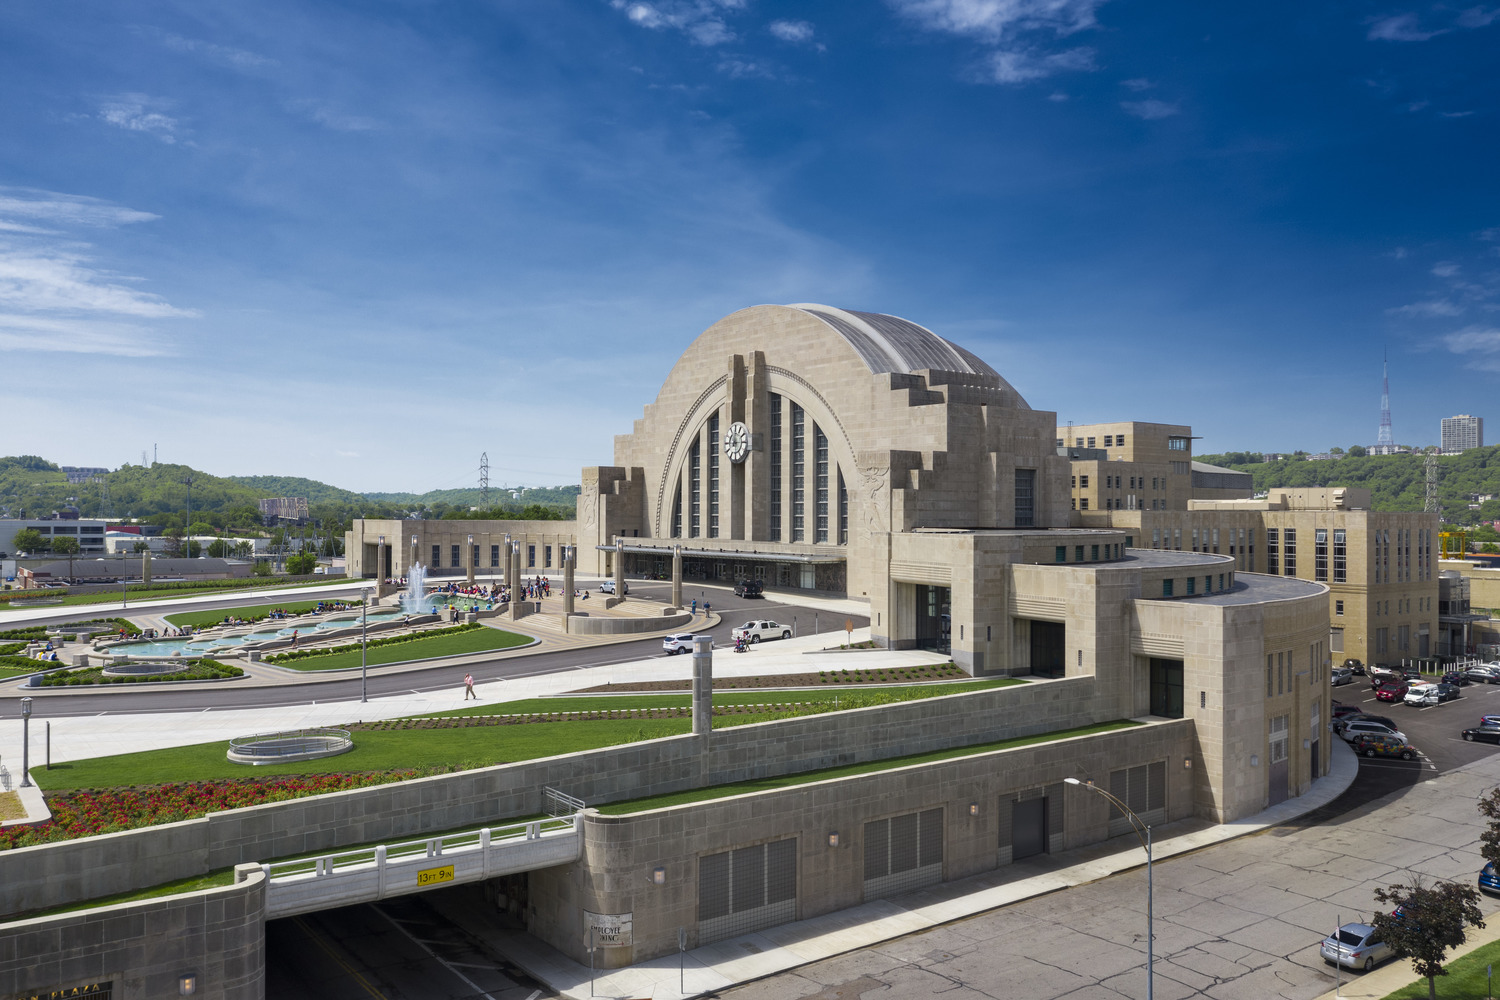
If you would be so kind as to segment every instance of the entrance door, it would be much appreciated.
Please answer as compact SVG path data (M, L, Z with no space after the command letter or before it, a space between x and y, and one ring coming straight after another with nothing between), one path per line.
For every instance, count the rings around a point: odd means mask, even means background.
M1268 793L1269 805L1275 805L1288 799L1288 785L1289 771L1287 759L1283 759L1269 765L1269 788Z
M1014 802L1012 809L1012 861L1019 860L1046 852L1047 837L1046 820L1046 796Z
M918 584L916 588L916 647L946 654L951 652L950 588Z
M1314 738L1311 742L1311 751L1310 755L1311 767L1311 779L1315 781L1321 776L1320 759L1320 741Z
M1065 676L1066 668L1065 656L1066 640L1065 623L1035 620L1029 620L1031 673L1038 676L1057 678Z

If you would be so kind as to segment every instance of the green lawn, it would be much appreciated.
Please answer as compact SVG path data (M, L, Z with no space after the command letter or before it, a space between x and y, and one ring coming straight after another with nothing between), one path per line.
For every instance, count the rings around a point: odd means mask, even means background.
M722 690L714 692L713 700L716 705L743 705L800 703L808 705L825 705L843 708L863 707L868 704L886 704L1025 683L1019 679L999 678L958 683L872 687L857 689L778 690L774 689ZM452 717L515 714L519 715L577 711L596 711L682 707L691 706L691 694L666 693L634 695L585 695L529 699L487 706L466 708L434 713L422 717Z
M533 642L530 637L485 627L459 633L422 638L369 648L367 663L372 666L384 664L510 648ZM296 670L316 671L360 667L361 651L355 650L312 656L281 662L275 665Z
M969 746L755 780L695 789L598 806L602 814L620 815L640 812L672 806L795 786L812 782L877 772L912 765L936 762L1067 738L1114 731L1143 724L1130 721L1117 721L1033 736Z
M1500 942L1491 942L1446 965L1450 975L1438 978L1436 985L1439 998L1483 998L1487 996L1487 967L1500 962ZM1389 994L1384 1000L1425 1000L1428 996L1427 979L1419 978L1403 988ZM1391 964L1398 964L1411 971L1409 959L1397 959Z
M271 610L278 609L295 614L315 609L319 602L315 601L288 603L281 603L272 598L257 604L214 610L178 613L164 616L166 621L177 627L195 627L201 625L210 625L222 622L226 616L242 618L248 621L259 621L268 617ZM353 610L358 610L357 603Z
M145 601L174 599L230 593L238 593L260 589L282 589L329 586L342 583L353 587L358 581L335 577L327 580L296 582L280 582L258 578L237 586L228 581L216 581L203 587L153 587L146 590L134 585L129 588L127 602L132 605L138 600ZM108 591L88 594L69 595L62 598L60 603L64 605L81 605L118 602L122 595L120 588ZM29 600L49 597L44 589L25 596L12 596L12 600ZM0 611L9 606L8 602L0 601Z

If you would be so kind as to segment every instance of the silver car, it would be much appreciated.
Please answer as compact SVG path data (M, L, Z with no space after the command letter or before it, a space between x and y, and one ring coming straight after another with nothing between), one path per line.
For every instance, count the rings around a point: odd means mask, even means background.
M1348 923L1340 927L1336 933L1325 938L1320 949L1320 955L1327 964L1338 964L1344 967L1369 972L1377 964L1394 956L1394 950L1379 938L1378 932L1371 925L1360 923Z
M1358 736L1363 734L1394 735L1405 743L1406 735L1381 723L1363 720L1347 722L1339 733L1346 741L1352 741Z

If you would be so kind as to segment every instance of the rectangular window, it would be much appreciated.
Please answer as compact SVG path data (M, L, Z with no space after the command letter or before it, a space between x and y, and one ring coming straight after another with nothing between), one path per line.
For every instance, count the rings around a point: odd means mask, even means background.
M1173 436L1168 438L1168 449L1182 451L1188 450L1189 444L1189 438L1177 436Z
M1204 577L1204 593L1209 593L1213 591L1212 582L1212 576L1210 575Z
M1375 643L1377 655L1384 655L1387 653L1388 641L1388 628L1380 628L1375 630Z
M1288 715L1273 717L1270 724L1269 745L1269 762L1273 764L1286 761L1288 757Z
M1084 547L1078 544L1075 548L1075 562L1084 562Z
M476 568L480 566L480 546L475 544L472 548L472 561L471 565Z
M1344 613L1344 600L1335 600L1335 614L1341 617Z
M1397 639L1398 651L1403 652L1408 652L1410 647L1410 626L1404 624L1397 627L1398 634Z
M1285 528L1283 534L1283 575L1290 577L1296 576L1297 548L1296 543L1296 528Z
M1121 434L1116 436L1116 446L1120 447L1124 446L1126 442L1125 435Z
M536 564L536 546L533 544L528 544L527 549L527 568L535 568Z
M1056 546L1055 551L1055 561L1058 563L1062 563L1066 562L1066 546Z
M940 808L864 823L864 895L866 900L909 890L941 881L943 857L943 810Z
M1344 529L1334 529L1333 534L1333 582L1346 582L1346 534Z
M1149 825L1156 825L1165 821L1166 791L1166 765L1164 760L1110 772L1109 792L1139 817L1141 821ZM1107 833L1112 837L1134 832L1130 818L1112 805Z
M783 480L782 441L782 397L778 394L768 394L770 424L769 459L769 539L775 541L782 540L782 502Z
M842 468L837 474L838 492L838 544L847 544L848 540L849 516L849 509L848 494L844 480Z
M1339 653L1344 652L1344 628L1332 628L1330 631L1330 648L1332 652Z
M1212 550L1215 554L1219 553L1219 529L1216 527L1212 529Z
M1095 448L1095 438L1091 436L1088 438L1087 445L1089 449Z
M552 567L552 546L547 544L544 548L544 567L548 568Z
M709 458L708 479L708 537L715 538L719 537L720 465L719 415L715 413L708 421Z
M490 546L490 567L498 567L500 564L500 547L497 543Z
M1267 528L1266 532L1267 574L1275 575L1279 573L1280 556L1279 551L1279 528Z
M439 568L441 565L441 545L432 544L431 561L431 568Z
M1162 587L1163 597L1173 597L1174 593L1173 580L1169 578L1163 580Z
M829 541L829 457L827 436L815 422L814 424L815 462L815 500L816 506L815 541L821 543Z
M704 944L785 922L795 918L797 843L795 837L699 858L698 915L698 943Z
M1154 549L1161 549L1161 529L1157 528L1153 528L1152 537L1152 542L1151 547Z
M1080 498L1080 510L1089 510L1089 498L1085 497Z
M1285 654L1281 652L1276 653L1277 665L1277 694L1280 695L1285 692Z
M1170 718L1182 718L1184 713L1183 687L1184 666L1183 661L1157 658L1153 657L1150 661L1150 714Z
M683 514L681 485L679 481L674 488L674 498L672 512L672 518L671 537L681 538L683 531Z
M461 567L460 545L451 545L451 561L450 565L455 568Z
M1186 579L1186 593L1189 597L1195 594L1195 588L1196 578L1191 576Z
M1113 440L1111 435L1104 435L1104 445L1106 448L1112 446Z
M1079 476L1079 484L1080 488L1088 488L1089 484L1089 476L1085 474Z
M1274 695L1274 654L1267 654L1266 659L1266 697L1269 698Z
M701 506L702 490L701 473L702 469L701 458L701 437L695 438L690 448L689 459L689 496L690 517L689 532L691 537L701 537Z
M1326 582L1328 578L1328 529L1318 528L1315 532L1315 581Z
M1177 551L1181 551L1182 547L1182 531L1179 527L1174 530L1174 549Z
M802 407L793 402L792 407L792 535L791 542L803 541L805 532L804 518L805 514L805 413Z
M1091 561L1098 561L1099 557L1099 545L1091 545Z
M1014 480L1014 527L1034 527L1034 498L1036 469L1016 469Z
M1194 528L1191 531L1191 547L1192 551L1197 552L1199 549L1199 536L1198 529Z

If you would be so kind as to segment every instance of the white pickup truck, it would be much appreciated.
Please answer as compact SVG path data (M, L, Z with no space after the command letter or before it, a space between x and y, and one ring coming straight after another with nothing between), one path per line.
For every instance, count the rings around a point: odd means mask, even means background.
M791 628L769 620L753 620L732 629L732 637L736 640L743 638L752 643L757 643L764 639L781 639L790 638L792 634Z

